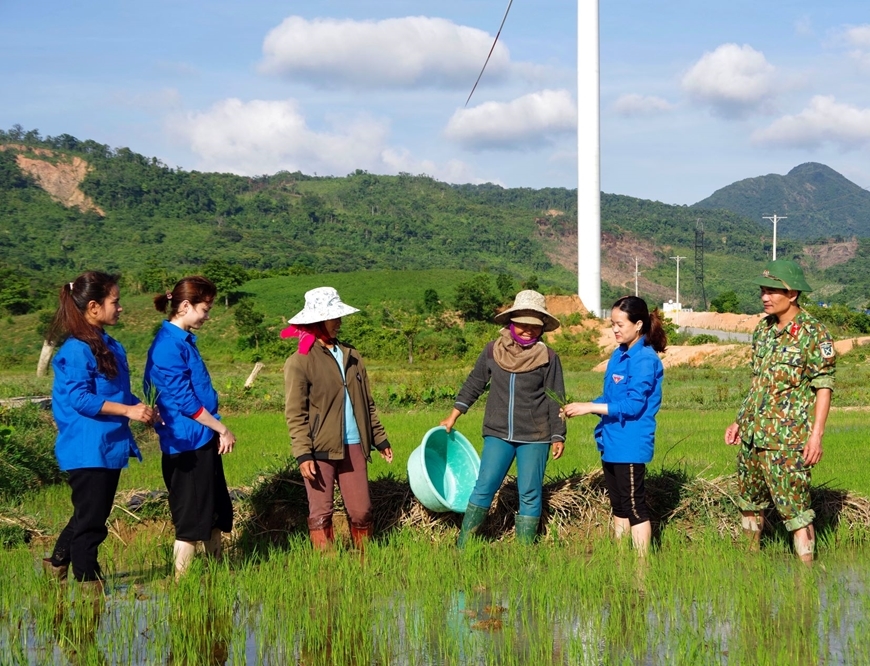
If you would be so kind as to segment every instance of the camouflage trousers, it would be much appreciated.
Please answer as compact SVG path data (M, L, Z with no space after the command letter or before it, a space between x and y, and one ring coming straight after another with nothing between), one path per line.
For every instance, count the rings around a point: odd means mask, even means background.
M771 506L771 498L788 531L794 531L810 525L815 517L815 513L811 508L811 500L809 491L811 475L810 467L806 466L801 451L760 449L744 444L740 448L737 464L739 495L737 502L742 512L760 512Z

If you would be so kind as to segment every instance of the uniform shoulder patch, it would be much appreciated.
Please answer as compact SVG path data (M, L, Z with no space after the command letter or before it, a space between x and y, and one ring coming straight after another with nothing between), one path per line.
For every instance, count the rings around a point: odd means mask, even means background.
M827 340L820 343L820 348L821 354L823 358L828 359L835 357L835 352L833 342L829 340Z

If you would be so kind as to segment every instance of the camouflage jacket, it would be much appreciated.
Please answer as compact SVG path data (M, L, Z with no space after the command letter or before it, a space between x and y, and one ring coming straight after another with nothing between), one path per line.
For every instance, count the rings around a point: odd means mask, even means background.
M769 316L760 321L753 334L752 349L752 380L750 390L742 405L737 418L740 439L747 445L774 450L802 450L809 438L815 400L815 390L822 388L834 389L835 355L832 338L825 327L802 308L795 318L779 332L775 316Z

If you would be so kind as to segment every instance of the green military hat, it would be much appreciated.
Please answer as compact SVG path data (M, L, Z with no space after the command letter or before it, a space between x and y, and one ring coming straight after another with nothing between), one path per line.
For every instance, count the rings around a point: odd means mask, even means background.
M811 292L812 288L807 283L802 269L792 260L775 260L767 263L761 275L753 279L753 283L763 286L780 289L795 290L801 292Z

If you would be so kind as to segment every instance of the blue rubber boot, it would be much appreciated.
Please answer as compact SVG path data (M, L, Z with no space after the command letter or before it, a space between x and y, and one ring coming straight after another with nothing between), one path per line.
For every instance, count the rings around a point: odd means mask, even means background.
M465 512L462 525L457 542L457 547L462 549L471 535L476 534L486 517L488 512L488 507L482 507L469 503Z

